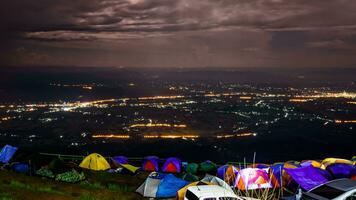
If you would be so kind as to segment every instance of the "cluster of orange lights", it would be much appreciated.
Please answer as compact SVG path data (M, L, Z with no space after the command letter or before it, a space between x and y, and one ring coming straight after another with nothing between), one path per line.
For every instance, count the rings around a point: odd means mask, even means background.
M221 139L227 138L240 137L246 137L255 136L258 134L251 132L249 132L247 133L231 134L217 135L216 138Z
M185 134L183 135L144 135L144 138L147 139L159 139L157 138L166 139L195 139L201 137L198 135L191 135Z
M137 128L150 127L166 127L181 128L185 128L188 126L184 124L174 124L158 123L148 123L146 124L134 124L129 127L133 128Z
M0 118L0 121L6 121L12 119L12 117L2 117L4 118Z
M130 137L130 135L125 135L109 134L100 134L96 135L92 135L93 138L107 138L122 139L129 139Z
M83 86L82 88L84 89L91 90L92 90L92 86Z
M335 123L339 124L346 123L356 123L356 120L335 120Z
M311 101L314 99L291 99L288 101L292 102L301 103Z
M153 100L168 99L176 99L183 98L186 96L178 95L175 95L171 96L160 96L144 97L140 97L137 99L142 100Z

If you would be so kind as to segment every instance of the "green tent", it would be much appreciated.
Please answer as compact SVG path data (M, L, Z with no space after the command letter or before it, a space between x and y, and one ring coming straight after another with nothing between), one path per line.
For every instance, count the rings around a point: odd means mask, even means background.
M199 171L203 173L211 173L215 174L217 169L217 165L211 161L205 161L201 163L200 163L199 167Z
M192 174L197 174L197 173L199 166L197 163L189 163L186 168L186 172Z
M183 180L190 182L194 182L199 180L199 177L194 175L190 173L185 173L182 177Z
M54 158L48 165L48 169L52 171L54 174L58 174L66 172L70 170L70 169L65 163L62 159L58 158Z

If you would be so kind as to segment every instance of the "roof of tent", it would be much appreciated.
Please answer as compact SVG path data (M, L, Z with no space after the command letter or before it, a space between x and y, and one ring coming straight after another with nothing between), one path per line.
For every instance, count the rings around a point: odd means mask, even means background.
M210 175L206 175L201 181L210 183L221 186L222 187L230 191L232 191L231 187L224 181L221 179L215 176Z
M307 166L309 167L305 167L290 169L285 169L286 171L293 179L295 181L300 185L300 187L307 191L315 187L324 183L328 182L328 179L323 176L317 169L311 166Z
M113 162L115 162L117 164L128 164L128 158L124 156L115 156L111 158Z
M105 170L110 169L110 165L109 164L105 158L99 154L95 153L92 153L83 159L79 166L82 168L84 168L94 170Z
M159 174L161 173L152 172L145 181L136 191L145 197L158 198L167 198L174 197L176 194L178 190L182 188L188 184L189 183L185 181L176 177L172 174Z
M271 188L272 184L270 178L268 174L268 169L249 168L245 168L245 169L240 170L236 179L235 183L235 187L236 187L242 190L249 190L267 188Z

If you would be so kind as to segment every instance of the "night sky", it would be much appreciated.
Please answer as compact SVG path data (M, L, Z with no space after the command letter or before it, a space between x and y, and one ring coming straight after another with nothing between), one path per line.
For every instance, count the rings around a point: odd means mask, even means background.
M33 66L37 65L50 66L113 66L136 67L283 67L287 68L306 67L356 67L356 0L351 0L0 0L0 66Z

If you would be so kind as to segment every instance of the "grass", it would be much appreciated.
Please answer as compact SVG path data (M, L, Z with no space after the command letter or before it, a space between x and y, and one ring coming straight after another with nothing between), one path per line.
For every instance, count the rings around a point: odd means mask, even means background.
M97 200L129 200L142 199L142 197L134 192L137 187L144 181L146 174L139 175L134 178L131 176L115 174L107 174L92 172L86 173L87 180L81 183L75 184L64 183L52 180L53 179L44 179L39 177L33 176L32 177L15 173L11 171L0 171L0 200L13 200L40 199L63 200Z

